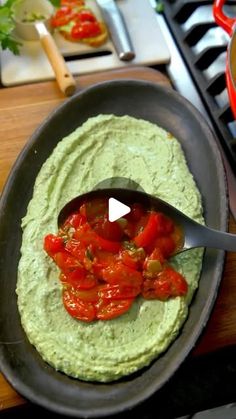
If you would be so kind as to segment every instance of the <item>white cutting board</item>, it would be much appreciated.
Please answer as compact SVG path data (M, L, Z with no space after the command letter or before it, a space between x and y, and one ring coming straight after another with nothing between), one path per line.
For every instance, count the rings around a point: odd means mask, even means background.
M69 42L57 33L53 35L58 46L65 57L70 71L75 75L83 74L120 68L125 66L136 65L152 65L162 63L167 63L170 59L170 54L164 38L160 29L156 13L148 0L116 0L126 22L136 55L135 59L129 62L123 62L119 60L116 53L111 38L102 46L98 48L93 48L82 44ZM8 50L0 51L1 71L1 76L2 84L7 86L54 79L54 74L39 41L22 41L22 46L20 49L20 55L16 56ZM99 10L95 0L87 0L86 4L93 9L99 18ZM93 56L92 54L99 53L108 55Z

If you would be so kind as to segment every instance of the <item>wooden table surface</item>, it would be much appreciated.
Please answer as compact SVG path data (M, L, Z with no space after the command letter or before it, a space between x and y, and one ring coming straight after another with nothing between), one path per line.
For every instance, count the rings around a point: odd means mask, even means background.
M54 81L47 82L7 88L0 88L0 191L2 190L13 163L34 130L44 119L47 115L61 103L67 99L60 93L56 84ZM227 253L226 260L222 281L217 300L209 321L205 330L197 344L191 356L207 353L232 344L236 344L236 253ZM77 78L77 91L89 85L99 82L112 79L121 78L140 79L153 81L165 85L169 85L169 82L164 75L155 70L141 67L131 67L124 70L119 70L111 72L106 72L83 76ZM7 382L4 377L0 374L0 410L4 410L12 407L21 405L26 402ZM236 234L236 224L230 216L229 225L229 231Z

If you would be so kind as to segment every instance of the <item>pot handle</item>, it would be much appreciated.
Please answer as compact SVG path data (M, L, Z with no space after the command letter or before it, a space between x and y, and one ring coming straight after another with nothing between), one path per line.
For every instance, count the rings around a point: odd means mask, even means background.
M229 62L228 58L227 57L226 70L226 79L227 87L230 103L231 109L235 119L236 119L236 92L235 87L233 83L232 77L230 73Z
M225 0L215 0L213 6L213 15L216 22L218 24L231 36L233 32L233 29L235 25L236 21L236 19L226 16L223 11L223 7L225 3Z

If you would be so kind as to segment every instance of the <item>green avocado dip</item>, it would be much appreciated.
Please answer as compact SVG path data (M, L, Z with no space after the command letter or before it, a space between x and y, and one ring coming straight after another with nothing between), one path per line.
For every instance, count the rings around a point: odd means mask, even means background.
M90 190L98 183L107 178L114 177L125 177L139 183L146 192L157 196L173 205L198 222L203 223L201 197L194 180L187 166L183 152L179 143L170 133L151 123L126 116L100 115L90 119L60 142L42 167L36 179L33 195L22 223L23 237L17 284L18 305L23 327L30 341L41 355L43 359L56 369L81 380L107 382L115 380L132 373L147 365L167 348L178 335L188 313L188 307L198 284L202 262L202 249L196 249L177 255L171 262L174 268L186 277L188 284L188 293L186 297L176 297L166 301L137 299L129 311L116 319L86 323L79 321L69 315L63 305L61 296L62 286L58 278L58 269L43 249L43 241L45 234L57 232L57 217L61 208L74 197Z

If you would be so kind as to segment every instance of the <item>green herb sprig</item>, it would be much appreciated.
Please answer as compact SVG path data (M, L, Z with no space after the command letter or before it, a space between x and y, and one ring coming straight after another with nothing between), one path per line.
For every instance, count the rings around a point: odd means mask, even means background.
M13 34L13 30L15 26L13 18L12 5L18 0L6 0L0 7L0 46L3 50L8 49L16 55L20 53L19 46L20 48L21 43L15 38ZM54 7L59 7L60 3L60 0L50 0Z
M0 6L0 44L3 50L7 49L11 50L14 54L19 54L19 50L20 42L16 40L12 34L13 28L14 30L14 20L13 22L11 7L15 0L8 0L8 1L3 4L5 5Z

